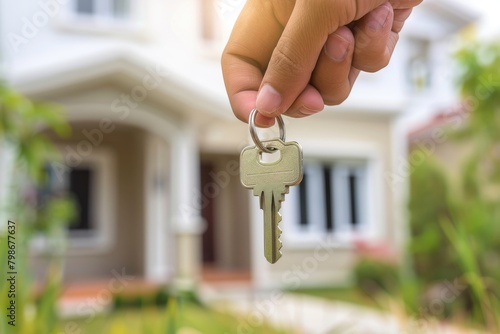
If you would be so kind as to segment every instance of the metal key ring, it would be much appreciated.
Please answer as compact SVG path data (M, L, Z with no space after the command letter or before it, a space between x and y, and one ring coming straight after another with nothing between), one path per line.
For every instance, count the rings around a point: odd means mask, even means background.
M250 132L252 138L257 147L264 152L269 153L271 153L277 149L274 148L268 148L264 146L260 139L258 137L256 130L255 120L255 116L257 113L257 109L253 109L251 113L249 118ZM280 140L284 142L285 142L285 129L284 122L281 115L277 116L279 117L276 117L279 127L280 135Z

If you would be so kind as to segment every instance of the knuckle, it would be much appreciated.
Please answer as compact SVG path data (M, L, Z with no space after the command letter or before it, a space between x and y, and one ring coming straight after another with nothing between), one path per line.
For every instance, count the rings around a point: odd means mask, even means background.
M396 33L392 35L383 47L383 49L378 48L374 49L370 48L370 53L368 49L357 49L355 56L353 60L353 66L358 69L366 72L373 73L378 71L388 66L392 57L392 53L395 47L399 37ZM367 54L371 55L368 58Z
M306 70L305 65L301 60L303 57L294 45L293 41L287 40L287 38L282 37L278 43L273 53L272 60L270 66L275 71L278 76L283 77L293 77L300 76Z
M382 59L380 63L378 64L380 68L380 70L388 66L390 61L390 55L385 55Z
M349 96L351 91L350 86L346 84L347 85L340 86L336 88L334 93L331 93L327 95L326 94L322 94L323 99L325 105L332 106L339 105L345 101Z
M362 4L365 0L358 0L354 1L348 0L338 0L336 6L332 6L332 8L335 8L336 15L341 18L340 25L344 25L358 19L363 16L360 12L362 9Z
M377 62L372 65L376 72L388 66L390 62L391 56L391 55L390 51L386 49L379 58Z
M392 31L396 33L400 33L405 23L405 21L394 21L392 29Z
M375 28L372 22L364 22L361 24L357 25L353 28L353 32L355 40L356 52L365 49L369 49L371 50L378 47L383 44L387 36L388 31L393 24L392 24L385 29L379 29Z
M308 0L305 5L309 8L315 8L315 15L317 19L328 27L330 33L340 26L347 25L353 21L358 17L364 16L358 13L359 4L366 0L358 0L354 1L350 0ZM312 2L316 2L313 5Z
M386 67L389 63L389 59L387 59L384 57L379 60L375 62L366 63L362 63L356 64L356 68L362 71L370 73L374 73L379 71Z
M392 31L396 32L400 32L406 21L412 13L412 9L404 9L400 10L395 10L394 15L393 26Z

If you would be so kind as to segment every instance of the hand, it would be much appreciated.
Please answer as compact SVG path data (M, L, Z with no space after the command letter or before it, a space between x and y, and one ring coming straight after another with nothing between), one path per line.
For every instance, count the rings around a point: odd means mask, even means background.
M234 113L241 120L247 122L250 111L256 106L259 111L256 121L260 126L271 126L277 115L284 114L294 117L302 117L322 111L324 104L337 105L347 98L360 70L374 72L386 66L389 61L397 41L399 32L412 10L422 0L365 0L358 2L354 0L295 0L268 1L262 0L249 0L237 21L222 57L222 66L226 87Z

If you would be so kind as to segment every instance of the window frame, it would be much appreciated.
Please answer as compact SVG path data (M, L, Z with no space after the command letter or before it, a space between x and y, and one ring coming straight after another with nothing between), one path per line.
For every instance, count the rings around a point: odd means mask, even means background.
M412 93L421 95L427 93L432 89L434 78L432 59L432 41L424 37L419 37L413 36L408 38L408 57L405 68L406 70L405 75L405 79L408 89ZM425 74L421 78L415 76L417 70ZM423 80L422 85L419 85L418 78Z
M133 12L133 0L126 0L130 2L129 13L128 18L118 18L114 16L114 1L118 0L88 0L93 1L93 5L95 10L94 14L88 14L82 13L77 10L78 0L72 0L71 5L72 3L72 11L75 16L82 17L88 17L94 19L102 19L114 21L128 21L131 16Z
M64 6L63 6L57 22L58 27L65 30L110 34L115 35L122 35L128 37L138 35L141 31L141 12L138 0L130 0L130 12L127 18L117 18L100 14L94 15L88 15L77 12L77 0L71 0ZM98 8L104 8L112 6L111 3L112 0L105 0L109 6L105 6L100 0L93 0L98 3Z
M90 198L92 211L90 213L91 224L92 228L89 230L67 230L68 242L68 255L84 255L105 253L111 249L115 245L116 215L116 197L117 193L116 172L116 166L115 157L111 150L103 148L94 148L91 155L82 158L81 163L74 168L80 167L89 168L92 172L93 176L91 182L91 193ZM48 240L40 234L35 236L31 242L30 248L33 253L42 253L47 249ZM59 151L64 152L62 145Z
M282 205L283 223L287 225L282 227L283 232L282 239L287 248L298 249L311 249L317 247L319 241L333 248L345 248L349 249L354 247L354 242L360 240L376 240L385 235L385 228L381 225L384 220L385 200L383 183L382 156L378 149L371 147L357 147L353 144L353 148L347 152L345 148L337 147L326 148L322 153L319 147L309 149L311 155L304 158L304 165L311 164L316 165L333 164L364 164L366 179L364 183L365 191L365 206L364 221L356 231L352 230L326 232L326 227L322 230L316 228L300 228L300 206L298 194L299 186L291 187L290 191ZM325 151L331 155L324 155Z
M366 186L368 170L367 162L361 161L348 161L339 159L335 161L326 161L306 162L304 166L306 200L307 212L307 225L302 220L303 214L302 209L303 203L294 203L300 210L296 213L299 218L296 220L297 228L301 233L318 234L330 234L335 235L356 233L363 229L366 224L366 210L358 209L366 207ZM356 210L358 219L357 227L352 223L350 200L349 185L347 180L352 173L356 175L358 179L363 181L355 188L358 188L355 194L358 207ZM326 202L327 200L325 185L325 171L330 174L329 180L330 182L329 187L333 195L330 199L330 206L332 210L333 231L328 231ZM302 190L300 186L290 191L296 193ZM294 194L295 201L303 199Z

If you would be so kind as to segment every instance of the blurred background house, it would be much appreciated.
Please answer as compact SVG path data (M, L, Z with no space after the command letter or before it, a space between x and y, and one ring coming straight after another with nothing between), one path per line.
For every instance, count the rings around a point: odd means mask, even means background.
M3 74L8 83L32 99L54 102L63 106L74 131L70 138L54 138L62 154L62 161L48 163L52 177L47 191L70 191L80 207L78 219L68 230L69 242L64 271L65 283L86 282L110 278L118 271L158 283L174 282L190 287L200 280L242 278L259 288L349 284L358 244L381 246L400 260L407 237L406 200L406 179L409 169L407 131L414 123L437 110L456 103L456 93L450 83L450 48L456 35L476 18L458 3L441 0L428 0L418 7L403 32L390 66L379 73L361 75L350 98L340 107L329 107L320 114L303 119L286 119L288 137L302 144L305 161L305 180L300 186L292 188L283 205L283 256L277 264L269 266L263 255L263 222L257 199L240 185L238 170L239 153L249 142L248 127L233 116L225 92L219 64L219 56L243 1L207 0L166 1L104 0L29 0L21 2L3 2L0 17L3 48ZM40 238L33 243L32 268L39 276L44 269L43 250L44 240Z

